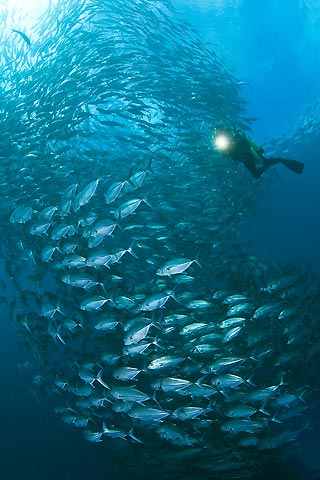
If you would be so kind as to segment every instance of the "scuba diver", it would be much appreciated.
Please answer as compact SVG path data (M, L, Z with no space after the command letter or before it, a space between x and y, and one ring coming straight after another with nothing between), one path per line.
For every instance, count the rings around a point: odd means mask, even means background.
M219 126L215 131L214 143L216 148L220 150L224 156L231 157L233 160L242 162L245 166L255 178L259 178L267 168L278 163L282 164L291 170L298 174L302 173L305 165L301 162L295 160L285 159L279 157L271 158L267 158L263 156L264 150L254 142L245 134L238 129L227 129Z

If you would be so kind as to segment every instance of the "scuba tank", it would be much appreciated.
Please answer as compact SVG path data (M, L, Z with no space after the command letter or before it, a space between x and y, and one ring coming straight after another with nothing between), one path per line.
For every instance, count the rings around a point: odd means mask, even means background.
M257 155L262 156L264 152L264 149L257 144L251 139L247 136L246 137L249 143L251 148Z

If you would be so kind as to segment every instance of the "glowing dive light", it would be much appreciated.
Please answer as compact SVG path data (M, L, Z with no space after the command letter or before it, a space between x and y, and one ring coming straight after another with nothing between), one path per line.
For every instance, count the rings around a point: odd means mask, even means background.
M214 143L216 148L222 151L226 151L230 146L230 138L223 134L218 134L215 138L215 139Z

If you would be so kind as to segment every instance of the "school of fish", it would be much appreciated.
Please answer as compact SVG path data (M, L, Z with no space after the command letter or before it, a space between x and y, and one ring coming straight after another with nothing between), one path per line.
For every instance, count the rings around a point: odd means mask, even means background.
M318 277L297 265L266 265L236 242L238 227L268 183L256 183L242 167L220 157L212 146L212 131L219 122L243 128L249 125L238 84L213 51L199 40L195 31L176 14L169 1L143 0L138 1L62 0L51 6L31 32L24 32L20 22L13 31L2 29L0 142L1 222L2 293L26 354L31 358L34 385L56 398L56 411L65 423L77 427L90 442L105 442L121 463L125 457L134 472L149 474L161 468L161 478L201 478L236 479L251 478L267 464L296 450L316 401L316 372L320 354L319 315L320 310ZM5 26L9 15L2 6L1 21Z

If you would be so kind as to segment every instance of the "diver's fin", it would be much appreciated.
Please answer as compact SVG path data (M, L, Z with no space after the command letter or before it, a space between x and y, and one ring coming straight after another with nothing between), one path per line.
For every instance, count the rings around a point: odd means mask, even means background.
M301 174L303 171L304 167L304 163L303 163L299 161L287 159L280 159L281 163L288 168L298 174Z

